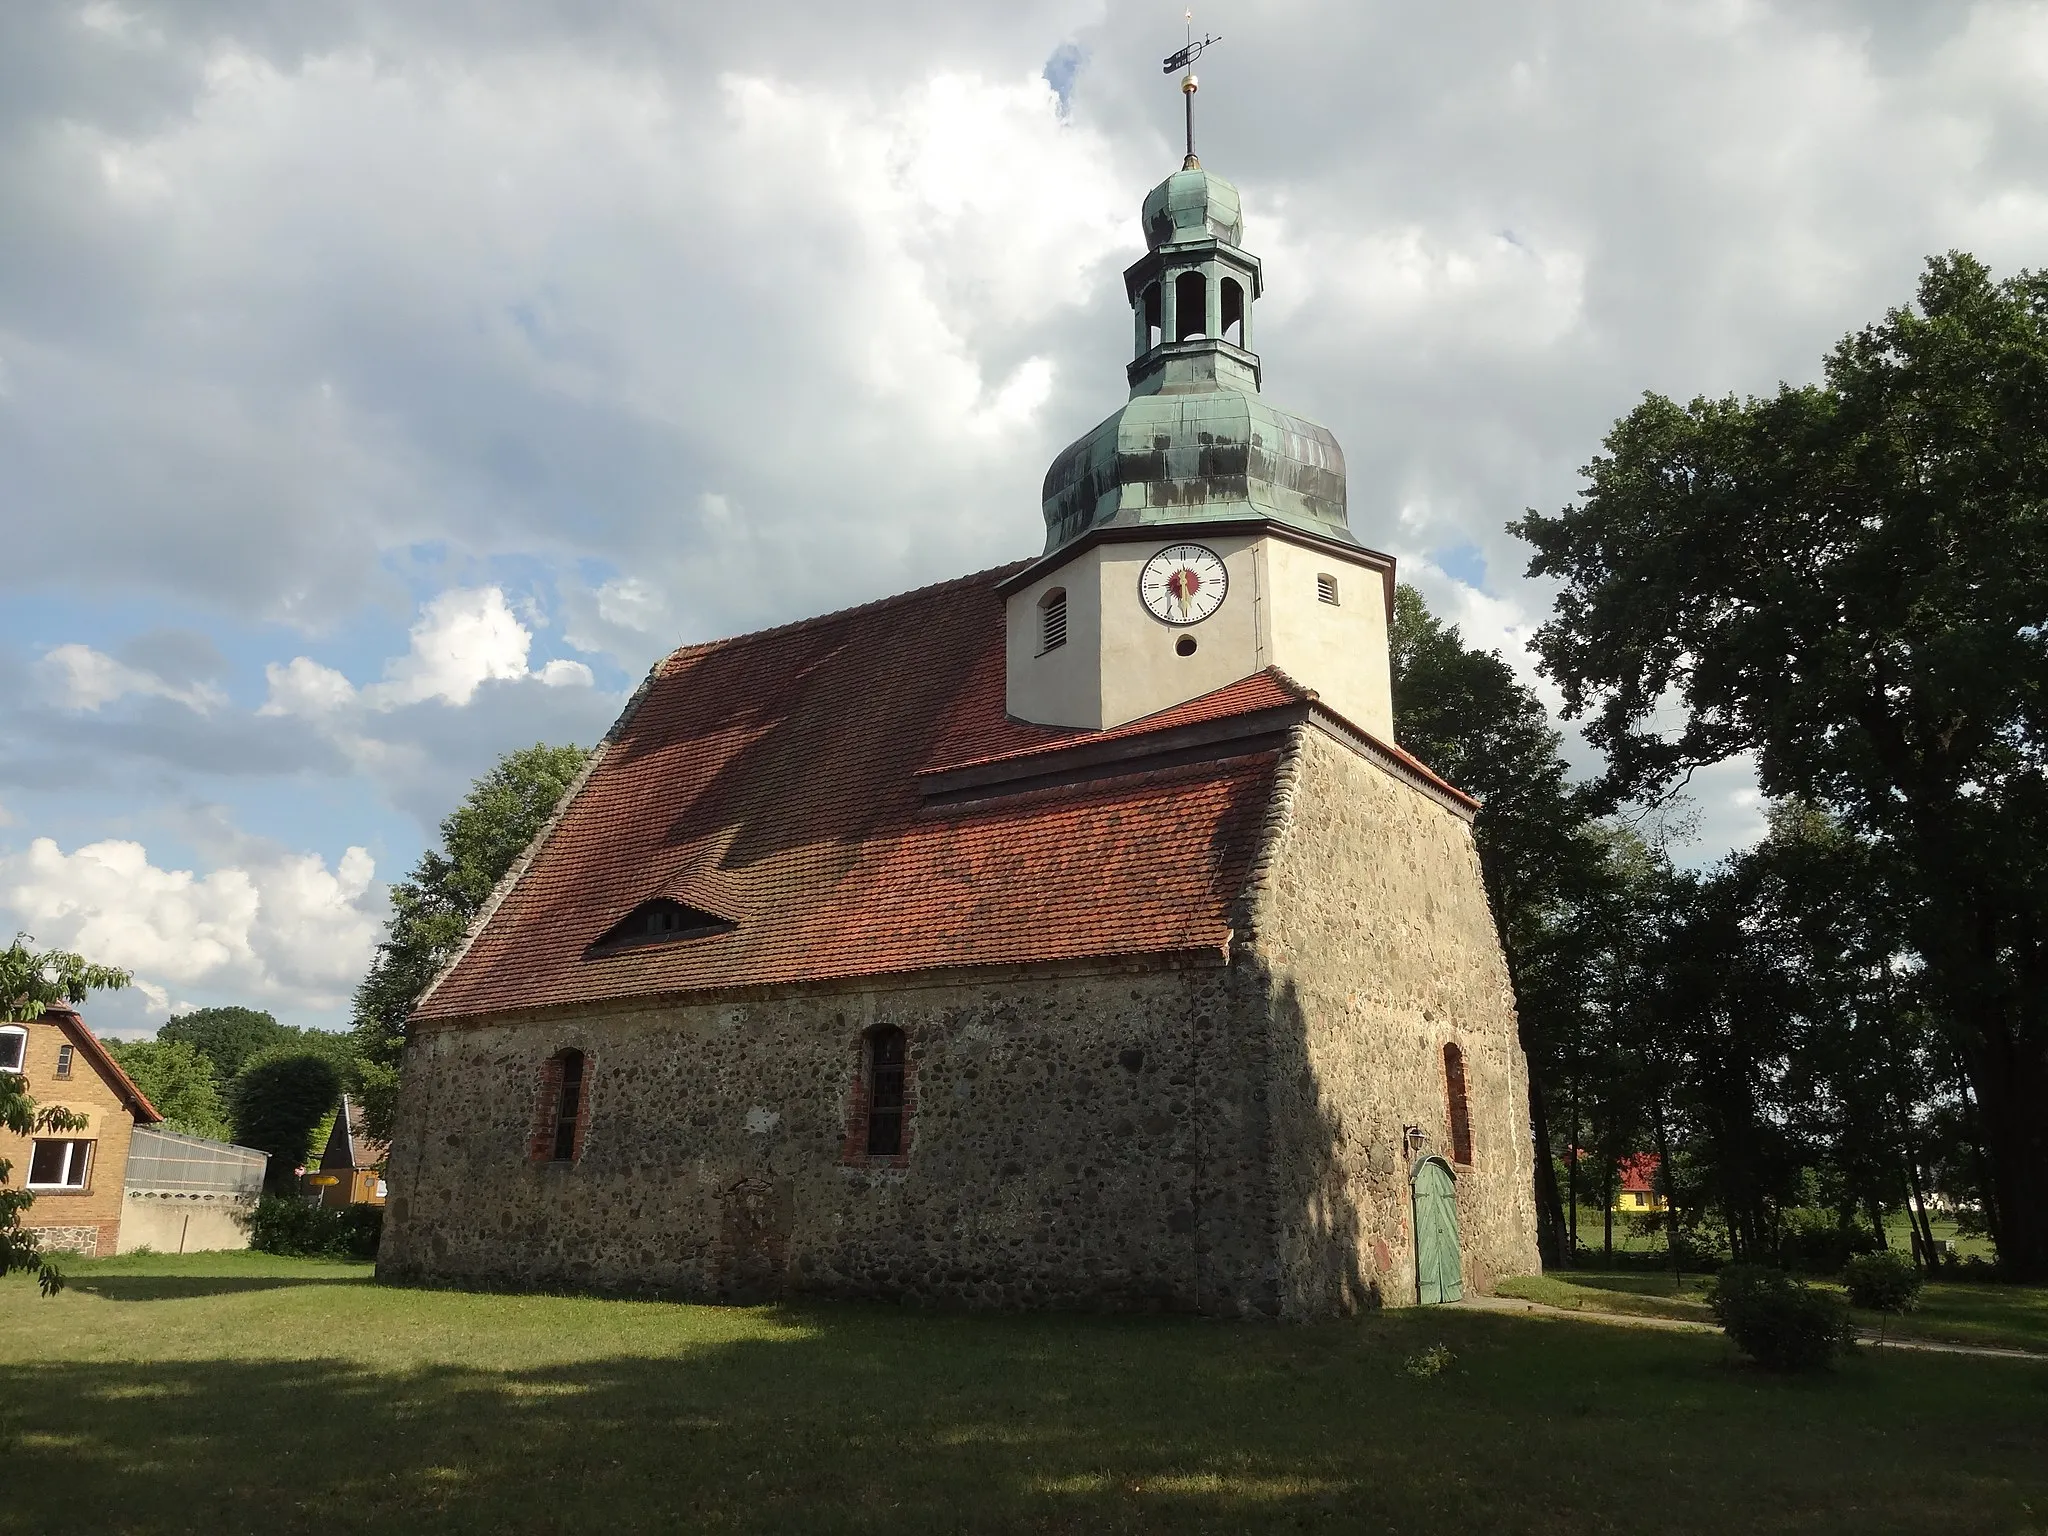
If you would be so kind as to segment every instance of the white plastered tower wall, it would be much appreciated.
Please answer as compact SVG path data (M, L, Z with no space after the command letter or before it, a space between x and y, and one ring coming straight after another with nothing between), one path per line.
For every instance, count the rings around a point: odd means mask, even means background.
M1387 615L1392 583L1391 565L1364 552L1336 551L1271 532L1214 536L1195 528L1172 534L1097 543L1080 548L1072 558L1033 575L1007 597L1007 708L1011 716L1036 723L1101 730L1137 720L1273 667L1315 691L1327 706L1381 740L1393 741ZM1229 579L1226 599L1213 615L1198 624L1175 626L1155 618L1139 599L1139 575L1149 558L1182 542L1199 544L1221 557ZM1045 603L1057 591L1066 596L1066 641L1050 649L1043 646Z

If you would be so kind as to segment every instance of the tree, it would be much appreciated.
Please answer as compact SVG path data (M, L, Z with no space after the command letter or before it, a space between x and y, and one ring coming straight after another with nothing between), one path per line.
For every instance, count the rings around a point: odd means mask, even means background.
M1537 1197L1544 1256L1553 1264L1565 1258L1566 1217L1552 1158L1551 1114L1557 1041L1573 996L1571 984L1538 986L1539 978L1558 983L1557 944L1569 934L1563 913L1599 884L1603 849L1591 830L1589 797L1573 786L1560 752L1561 740L1542 704L1498 655L1468 649L1457 629L1434 618L1417 589L1398 586L1391 644L1396 733L1403 746L1482 802L1473 829L1484 880L1518 1002L1522 1044L1531 1066L1531 1110L1537 1144Z
M18 933L12 945L0 953L0 1018L13 1022L32 1021L57 1002L82 1003L93 991L125 988L132 978L124 971L90 962L72 952L35 950L30 936ZM21 1225L22 1216L35 1199L27 1190L5 1187L13 1169L10 1161L0 1158L0 1276L22 1267L36 1269L41 1290L47 1296L62 1287L62 1275L41 1253L35 1233ZM30 1137L38 1133L83 1129L85 1118L58 1107L39 1107L16 1074L0 1071L0 1123L17 1136Z
M1535 548L1529 574L1562 582L1556 613L1536 637L1542 663L1609 762L1606 787L1615 797L1657 797L1701 766L1752 753L1765 792L1818 804L1869 840L1889 888L1909 894L1902 914L1936 1014L1962 1062L1985 1136L1992 1222L2002 1261L2016 1278L2048 1279L2048 969L2048 460L2048 276L2025 273L1997 284L1974 258L1957 254L1928 262L1917 304L1844 339L1827 360L1824 383L1757 399L1675 403L1651 394L1611 431L1576 504L1513 525Z
M355 994L353 1031L365 1120L373 1134L388 1137L407 1022L417 1000L458 949L497 884L545 824L589 755L584 747L537 745L510 753L473 785L461 805L440 824L441 848L424 854L408 878L390 890L394 912L372 966Z
M293 1039L299 1032L282 1024L269 1012L236 1006L207 1007L172 1018L158 1029L157 1041L187 1044L211 1063L224 1093L249 1060Z
M297 1170L307 1162L311 1133L334 1105L342 1089L342 1075L328 1058L287 1048L279 1054L257 1060L247 1066L236 1080L232 1106L234 1138L238 1143L270 1154L264 1187L271 1193L288 1194L296 1188Z
M233 1135L219 1090L215 1064L186 1040L162 1038L161 1031L157 1039L106 1043L109 1052L163 1116L166 1128L201 1138L225 1141Z

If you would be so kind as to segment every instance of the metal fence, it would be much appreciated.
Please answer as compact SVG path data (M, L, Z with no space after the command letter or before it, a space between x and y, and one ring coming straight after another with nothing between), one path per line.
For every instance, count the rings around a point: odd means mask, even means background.
M253 1199L261 1193L268 1155L253 1149L152 1128L138 1127L133 1132L125 1180L126 1189L192 1195L224 1195Z

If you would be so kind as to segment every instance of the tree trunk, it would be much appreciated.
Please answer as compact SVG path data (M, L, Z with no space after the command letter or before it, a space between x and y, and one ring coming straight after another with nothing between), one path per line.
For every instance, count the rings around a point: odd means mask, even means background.
M1541 1259L1546 1269L1563 1265L1564 1226L1560 1194L1556 1177L1544 1096L1534 1068L1529 1073L1530 1108L1535 1154L1535 1191L1539 1221L1539 1246Z
M2027 1283L2048 1282L2048 1112L2048 1057L2006 1027L1980 1035L1980 1048L1968 1055L1988 1156L1991 1189L1990 1212L2001 1270L2007 1279Z
M1614 1158L1603 1148L1602 1198L1603 1202L1603 1247L1604 1261L1608 1268L1612 1268L1614 1248L1613 1242L1614 1230L1613 1214L1614 1196Z

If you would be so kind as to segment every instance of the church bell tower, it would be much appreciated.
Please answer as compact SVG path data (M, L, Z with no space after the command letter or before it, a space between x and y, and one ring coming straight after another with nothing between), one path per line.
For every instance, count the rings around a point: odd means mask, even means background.
M1007 712L1032 722L1102 729L1139 719L1275 666L1317 693L1325 705L1381 740L1392 742L1388 631L1394 588L1393 559L1362 547L1349 530L1343 453L1326 427L1267 403L1252 319L1264 286L1261 264L1244 246L1238 189L1201 166L1192 150L1192 72L1181 82L1191 107L1185 165L1146 195L1141 216L1148 252L1123 273L1134 329L1128 403L1058 455L1043 481L1046 550L1036 562L1007 580Z

